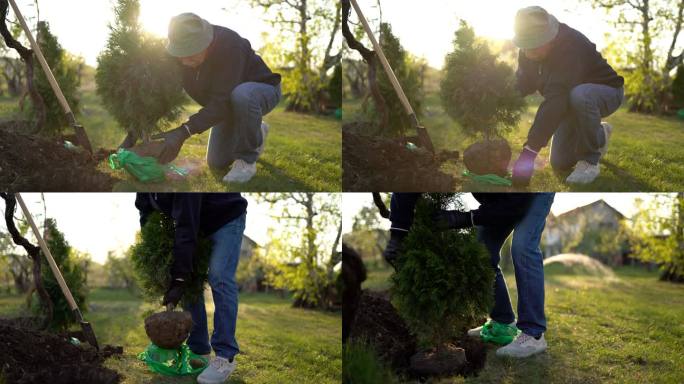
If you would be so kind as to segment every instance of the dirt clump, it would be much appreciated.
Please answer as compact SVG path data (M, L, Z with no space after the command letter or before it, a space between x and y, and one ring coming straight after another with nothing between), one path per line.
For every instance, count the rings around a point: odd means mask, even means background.
M457 151L442 151L434 155L426 149L415 146L417 139L407 138L403 139L366 135L360 132L368 132L371 125L367 123L350 123L343 126L343 190L348 191L384 191L405 192L428 191L450 191L455 189L455 178L439 169L447 162L458 160L459 155Z
M122 377L117 372L103 366L105 359L123 352L122 347L104 346L99 352L87 344L82 343L75 345L69 341L69 337L16 326L17 322L10 320L0 320L0 347L3 351L0 355L0 376L9 384L20 384L39 383L62 384L90 383L95 384L111 384L118 383Z
M479 175L494 174L503 177L508 174L508 168L512 155L509 143L502 139L488 140L477 142L467 147L463 154L463 160L466 167L472 172Z
M191 314L186 311L166 311L153 314L145 318L145 331L152 342L159 347L165 349L178 349L184 341L188 338L193 323Z
M105 156L99 152L93 157L83 150L76 147L70 149L66 147L63 141L24 134L19 129L21 122L9 121L0 124L0 190L13 192L26 191L56 192L111 191L115 183L115 179L97 169L97 158Z

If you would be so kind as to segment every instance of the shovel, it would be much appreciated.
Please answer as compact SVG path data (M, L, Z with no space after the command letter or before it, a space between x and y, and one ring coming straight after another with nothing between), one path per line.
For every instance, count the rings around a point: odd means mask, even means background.
M77 305L50 251L25 204L20 194L16 193L16 198L39 244L42 251L45 256L62 292L67 300L76 320L80 323L86 341L99 351L99 347L94 332L90 323L84 320L82 314Z
M27 24L14 0L8 0L23 30L24 31L50 85L65 113L70 124L73 128L79 145L92 155L93 152L92 147L84 128L77 122L73 113L53 74L45 59L39 46L32 35L30 30Z
M369 38L388 77L408 116L417 132L418 140L420 145L434 154L434 147L427 131L425 127L421 126L413 109L387 59L380 45L373 34L371 29L356 0L351 0L352 5L362 24L365 31Z

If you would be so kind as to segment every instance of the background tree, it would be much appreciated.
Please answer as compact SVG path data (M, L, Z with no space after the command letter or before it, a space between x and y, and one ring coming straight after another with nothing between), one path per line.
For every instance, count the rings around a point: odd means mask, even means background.
M682 28L684 19L684 0L585 0L595 8L603 9L610 17L619 32L630 37L628 41L636 41L636 49L629 51L631 65L623 70L626 82L625 91L631 111L657 113L668 112L670 105L668 101L672 72L684 61L684 50L678 42ZM658 41L667 46L667 51L658 48Z
M56 37L51 32L48 22L41 21L37 25L37 41L46 60L69 105L74 113L78 115L80 99L78 89L80 85L79 70L82 60L72 56L61 46ZM46 133L57 134L70 124L43 71L36 71L35 85L44 102L46 110L46 120L45 127Z
M113 251L108 252L107 259L104 265L104 268L106 275L107 286L111 288L122 288L134 293L138 291L138 288L132 258L131 248L122 255L116 255Z
M392 275L392 300L401 316L418 337L420 342L429 346L441 346L451 338L461 335L466 328L479 322L485 317L493 303L493 291L494 275L488 253L477 238L475 229L440 231L435 231L432 215L436 209L464 209L463 203L457 194L432 194L425 194L418 202L415 213L415 220L408 235L404 241L404 255L398 260L397 272Z
M525 107L525 102L515 87L515 75L513 69L505 63L498 60L497 56L493 54L486 41L477 38L472 27L462 20L460 27L456 32L453 44L453 51L446 56L440 88L440 97L443 106L448 115L459 123L466 134L490 140L496 137L502 137L516 126Z
M380 265L384 267L389 267L382 257L382 252L389 237L389 231L381 227L380 217L377 210L374 206L364 206L354 218L352 228L352 232L344 235L344 243L349 245L361 255L365 260L367 266L370 260L374 260Z
M99 56L96 76L97 92L106 108L125 131L134 133L145 141L149 141L150 135L178 119L187 99L183 91L178 63L165 51L164 41L144 32L138 20L139 12L139 0L117 0L114 10L116 17L114 23L109 25L110 33L105 49Z
M341 20L341 10L339 2L332 8L330 2L325 0L250 0L253 6L263 8L268 22L279 31L276 37L277 44L271 46L281 52L277 65L286 68L283 79L283 93L287 98L287 110L321 113L322 109L319 100L321 91L325 89L329 71L341 61L341 51L338 41L338 32Z
M58 228L55 219L47 218L45 222L44 236L48 247L62 275L78 306L82 312L87 312L87 289L85 272L81 265L81 260L75 257L75 253ZM42 257L42 269L41 278L54 306L52 319L49 325L51 329L63 331L75 322L71 309L45 257ZM33 306L35 312L42 312L41 306L36 299Z
M678 67L676 73L675 77L672 84L672 90L675 106L675 107L680 109L684 108L684 64Z
M635 216L632 231L632 241L635 257L647 262L653 262L658 263L662 272L660 280L684 282L684 192L673 194L663 194L654 196L651 202L644 205L640 204L638 212Z
M420 81L420 63L403 48L399 40L392 32L391 26L386 23L380 23L379 43L388 61L417 116L422 116L422 104L424 96ZM389 114L386 129L381 129L381 133L388 135L403 135L407 130L412 128L412 124L391 83L385 72L381 70L378 74L377 81L380 93L388 110L394 112ZM377 108L377 103L364 105L366 112L376 120L380 117Z
M159 212L153 212L148 218L146 223L137 236L136 242L127 252L130 256L140 289L144 297L150 301L156 301L160 302L171 283L171 275L170 270L174 260L173 254L175 229L173 219ZM208 271L212 245L211 241L207 238L201 238L193 258L193 272L185 284L186 288L181 303L193 303L203 295L205 284L208 280Z
M261 195L259 199L270 203L273 208L274 218L282 224L279 234L273 236L268 248L270 261L274 267L268 275L268 280L274 287L288 290L294 293L294 306L306 307L331 308L336 278L334 269L341 259L337 251L341 235L340 204L340 196L335 194L297 193L270 193Z

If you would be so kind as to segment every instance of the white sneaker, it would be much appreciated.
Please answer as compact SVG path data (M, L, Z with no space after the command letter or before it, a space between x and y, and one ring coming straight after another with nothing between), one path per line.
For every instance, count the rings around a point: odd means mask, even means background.
M609 123L605 122L602 122L601 125L603 129L605 137L605 145L598 149L601 154L601 157L605 156L607 152L608 144L610 137L612 133L612 127Z
M566 182L570 184L588 184L592 182L596 179L600 173L599 166L598 164L594 165L587 162L581 159L576 165L574 171L567 177Z
M266 123L262 121L261 125L262 139L263 137L262 143L257 149L258 154L261 155L263 152L265 145L267 136L269 131L269 127Z
M467 331L467 335L470 337L476 338L480 338L483 326L479 326L479 327L474 328ZM511 326L515 326L516 324L516 322L515 321L507 325Z
M229 183L233 182L238 183L244 183L248 181L255 175L256 171L256 163L248 163L241 159L234 160L234 162L230 171L224 176L223 181Z
M197 382L200 384L221 384L225 382L236 368L236 358L231 363L228 359L216 356L209 365L197 378Z
M531 336L524 333L521 333L512 343L500 348L496 352L496 356L505 357L524 358L543 352L548 348L543 334L538 340Z

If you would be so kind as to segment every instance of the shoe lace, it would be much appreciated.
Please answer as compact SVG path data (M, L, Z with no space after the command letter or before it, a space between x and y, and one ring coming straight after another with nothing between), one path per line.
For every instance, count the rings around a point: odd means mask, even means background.
M521 333L515 340L514 342L517 344L521 345L527 342L528 340L533 339L533 337L525 333Z
M216 357L210 364L213 368L220 372L222 372L228 369L230 365L230 361L227 359L219 357Z
M240 170L246 169L247 168L247 164L244 160L240 159L235 160L235 161L233 165L233 169Z
M575 170L582 172L586 171L589 167L589 163L583 160L580 160L577 164L575 168Z

